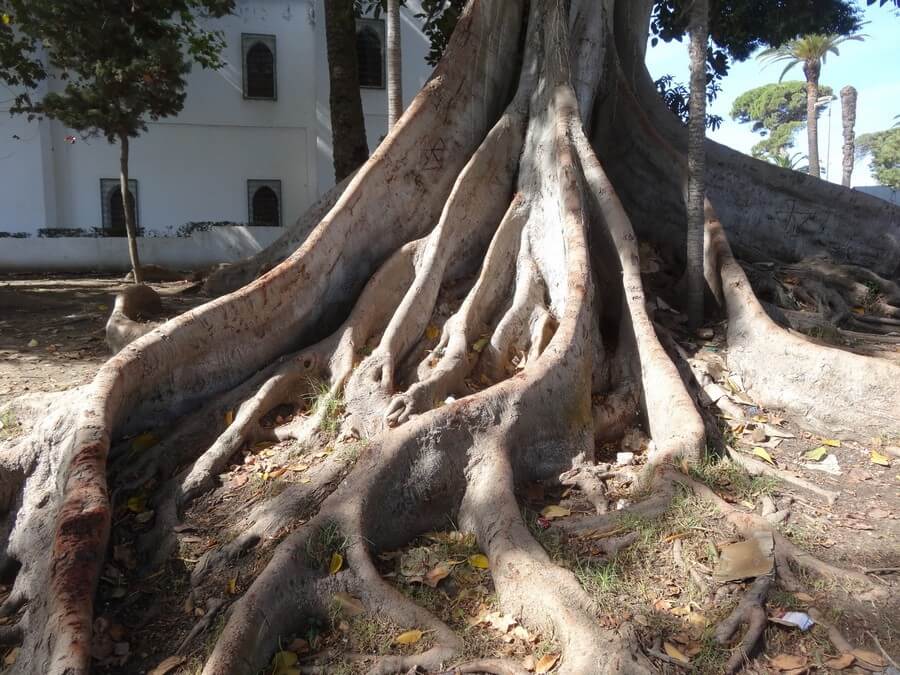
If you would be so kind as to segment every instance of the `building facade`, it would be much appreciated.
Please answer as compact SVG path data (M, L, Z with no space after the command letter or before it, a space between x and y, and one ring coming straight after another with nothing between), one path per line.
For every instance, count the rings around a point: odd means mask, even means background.
M333 184L329 98L323 0L238 0L233 15L208 22L207 26L225 32L224 68L212 72L195 66L189 77L184 110L178 116L149 123L147 132L131 142L130 173L138 226L146 237L182 234L194 223L231 223L277 229L297 219L313 201ZM121 234L124 218L118 185L119 149L101 137L84 138L54 121L29 122L0 112L0 228L6 240L54 235ZM387 111L384 20L368 17L358 21L357 34L364 112L370 152L386 132ZM407 104L432 72L425 60L429 45L414 15L420 10L417 1L402 10L403 90Z

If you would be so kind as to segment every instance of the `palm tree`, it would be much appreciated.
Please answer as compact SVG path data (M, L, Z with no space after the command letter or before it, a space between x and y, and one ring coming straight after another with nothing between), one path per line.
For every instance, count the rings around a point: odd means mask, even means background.
M387 0L387 72L388 106L388 130L392 129L403 111L401 75L401 52L399 0Z
M780 82L787 72L796 65L802 64L807 86L807 126L809 149L809 174L818 177L820 173L818 150L816 102L818 98L818 84L822 66L825 62L828 53L839 55L838 46L849 40L861 41L867 36L860 34L855 34L842 36L832 35L813 34L794 39L779 47L764 50L757 58L771 62L788 62L779 78Z
M799 152L790 154L786 152L782 152L771 155L767 158L769 162L783 168L794 170L808 171L808 167L801 167L801 163L806 159L806 156Z

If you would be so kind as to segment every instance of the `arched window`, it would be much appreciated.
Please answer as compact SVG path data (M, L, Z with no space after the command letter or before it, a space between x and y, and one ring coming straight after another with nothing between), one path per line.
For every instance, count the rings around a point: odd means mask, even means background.
M384 21L375 19L359 19L357 23L356 45L358 62L359 82L361 87L384 88L385 73L384 48Z
M102 223L104 232L110 236L126 236L125 215L119 179L101 179L102 213ZM130 207L133 221L137 230L139 226L137 215L137 180L129 180Z
M246 98L275 100L276 96L275 41L275 36L249 35L242 35L244 70L244 94Z
M281 190L280 181L274 180L250 180L248 184L248 190L250 210L249 219L251 225L262 226L281 226L281 211L280 204Z

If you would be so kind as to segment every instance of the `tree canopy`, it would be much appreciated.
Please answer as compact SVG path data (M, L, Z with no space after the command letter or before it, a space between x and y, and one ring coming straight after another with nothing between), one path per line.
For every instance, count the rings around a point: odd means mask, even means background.
M861 135L856 140L858 156L870 156L870 166L877 181L882 184L900 190L900 127L895 126L890 129Z
M743 93L734 101L730 114L731 118L739 122L752 124L751 130L765 137L750 150L753 156L762 159L774 159L788 154L787 150L794 147L794 134L803 127L806 117L806 84L801 81L789 81L763 85ZM821 96L832 96L832 88L823 85L820 90Z
M91 135L102 134L111 142L123 135L134 137L146 129L146 121L177 114L184 105L186 75L193 60L208 68L220 66L219 54L224 43L221 33L201 28L200 17L220 17L231 11L234 0L165 0L149 3L114 3L91 0L72 0L62 3L51 0L0 0L0 80L17 90L11 112L52 117L77 130ZM36 98L36 86L52 77L65 84L60 91L55 88Z

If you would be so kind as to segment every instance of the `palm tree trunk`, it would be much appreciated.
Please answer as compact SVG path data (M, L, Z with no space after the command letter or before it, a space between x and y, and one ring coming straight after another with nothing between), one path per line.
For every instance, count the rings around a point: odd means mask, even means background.
M129 253L135 284L143 283L143 278L138 254L136 226L134 220L135 206L129 188L129 139L127 134L120 134L120 185Z
M820 67L818 63L804 63L804 72L806 76L807 100L807 121L809 174L816 177L820 177L820 168L818 147L817 121L818 117L816 105L819 91L818 86L819 71Z
M388 126L389 130L393 127L403 112L403 103L401 73L401 49L399 0L387 0L387 65L388 69L387 76L388 100Z
M851 177L854 166L855 140L854 128L856 116L857 92L855 88L848 85L841 89L843 139L842 174L842 186L850 187Z
M692 11L690 33L690 113L688 127L688 169L687 236L686 269L688 296L688 313L689 325L693 330L702 325L705 284L703 269L704 247L705 153L706 83L706 62L708 35L708 0L695 0Z
M329 98L331 119L333 156L335 179L338 183L353 172L367 160L369 155L360 90L356 44L356 26L353 0L328 0L325 4L325 22L330 91Z

